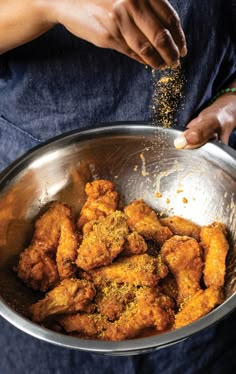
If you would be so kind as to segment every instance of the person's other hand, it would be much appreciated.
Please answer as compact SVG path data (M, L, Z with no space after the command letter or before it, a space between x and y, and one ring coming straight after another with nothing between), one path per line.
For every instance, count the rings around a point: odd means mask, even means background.
M174 144L177 149L190 149L197 148L203 145L209 141L215 139L220 139L223 143L228 144L230 134L236 126L236 96L231 94L227 94L219 98L210 106L205 109L194 119L187 125L187 129L179 136L175 139Z
M102 48L110 48L120 52L142 63L150 65L152 68L159 69L166 66L172 67L179 65L179 58L185 56L187 52L185 36L181 26L179 16L167 0L59 0L50 0L51 13L54 21L63 25L71 32L75 35Z

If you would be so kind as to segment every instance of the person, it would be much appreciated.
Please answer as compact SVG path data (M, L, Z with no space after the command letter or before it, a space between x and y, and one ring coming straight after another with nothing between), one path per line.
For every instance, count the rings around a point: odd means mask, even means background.
M157 80L161 79L167 66L176 69L181 64L185 76L184 92L177 107L185 109L176 112L173 124L184 131L174 144L179 148L192 148L197 147L216 137L226 143L234 145L233 131L236 121L236 97L233 90L236 86L236 71L235 34L233 18L235 7L234 1L212 0L205 1L199 0L119 0L20 0L0 1L0 171L26 151L52 137L74 129L88 129L103 123L122 121L152 121L153 111L153 68ZM0 369L5 374L32 373L93 373L190 373L232 373L235 368L235 347L233 334L236 324L235 313L226 319L178 344L156 352L131 358L103 357L53 346L30 337L1 320L0 350L1 354Z

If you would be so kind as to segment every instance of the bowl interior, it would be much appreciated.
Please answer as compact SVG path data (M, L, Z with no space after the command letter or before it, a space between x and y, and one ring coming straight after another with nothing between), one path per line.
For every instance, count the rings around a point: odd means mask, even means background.
M229 299L236 290L236 264L235 257L236 229L236 161L233 153L226 148L212 143L193 151L176 150L173 146L173 140L178 134L177 130L165 129L145 124L125 124L96 129L83 132L76 132L64 135L32 151L17 161L3 173L0 183L0 288L2 298L17 312L27 317L28 306L37 299L37 295L29 290L16 278L12 269L19 253L29 242L33 229L33 222L51 200L59 200L71 206L76 217L86 197L84 191L85 184L93 179L102 178L112 180L125 203L129 203L133 199L141 198L164 216L179 215L201 225L209 224L216 220L226 224L230 232L231 249L227 261L226 294Z

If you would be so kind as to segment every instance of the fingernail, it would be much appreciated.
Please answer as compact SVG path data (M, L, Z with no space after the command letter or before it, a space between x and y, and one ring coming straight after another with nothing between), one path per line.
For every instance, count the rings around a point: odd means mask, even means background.
M181 49L180 54L181 57L185 57L186 56L188 51L187 52L187 47L185 46Z
M180 60L178 60L175 64L171 65L171 68L174 69L178 68L180 65Z
M180 136L174 140L174 145L177 149L181 149L185 148L188 144L186 139L185 136L182 135Z

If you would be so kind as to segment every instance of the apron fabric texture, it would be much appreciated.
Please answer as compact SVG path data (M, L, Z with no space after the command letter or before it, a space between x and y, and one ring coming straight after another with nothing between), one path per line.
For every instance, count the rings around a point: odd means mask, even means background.
M74 129L88 129L102 123L117 121L151 121L153 117L152 100L154 89L151 70L140 64L114 51L101 49L75 37L60 25L33 41L6 53L0 57L0 171L25 152L33 147L42 143L52 137ZM134 357L110 357L80 352L51 345L29 336L0 319L0 373L7 374L76 373L118 374L149 374L233 373L236 369L236 349L235 345L236 317L235 313L216 325L205 330L174 346L155 352ZM187 124L206 105L219 89L235 78L236 68L236 32L233 20L233 9L231 1L219 0L172 0L171 2L179 14L187 37L188 55L183 61L185 80L184 95L179 107L184 109L176 113L174 124L183 130ZM231 146L236 142L232 135ZM161 77L162 71L156 75Z

